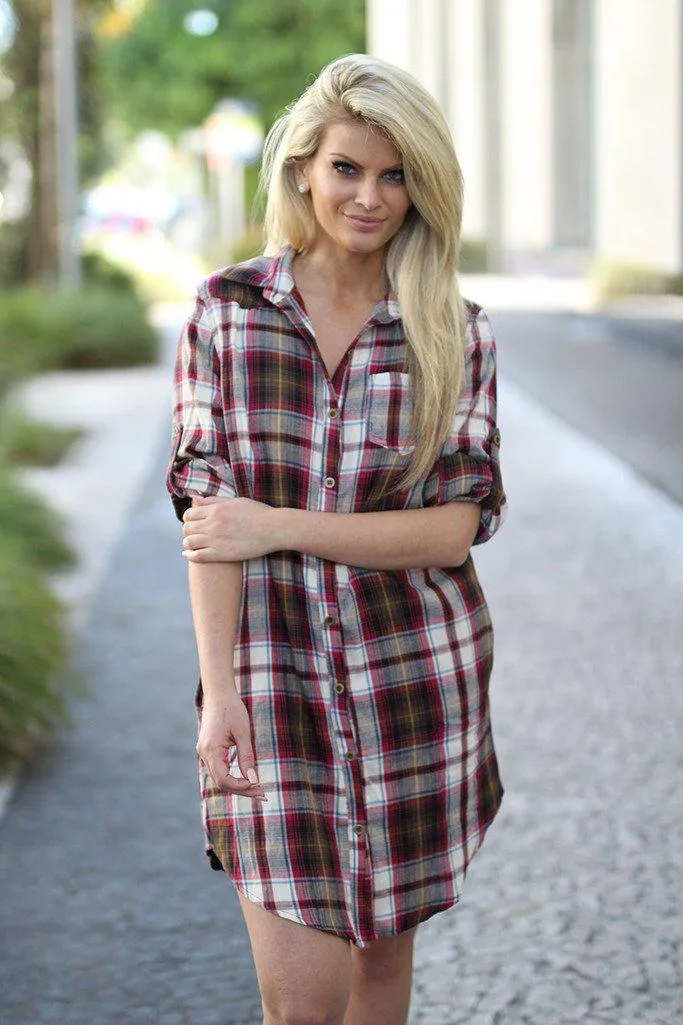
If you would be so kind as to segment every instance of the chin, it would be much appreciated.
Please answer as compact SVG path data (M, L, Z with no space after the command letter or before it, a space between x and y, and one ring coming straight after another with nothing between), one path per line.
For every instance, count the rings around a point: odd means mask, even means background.
M351 238L344 239L340 244L350 252L362 254L369 254L385 248L389 240L388 238L380 237L363 236L359 237L355 235Z

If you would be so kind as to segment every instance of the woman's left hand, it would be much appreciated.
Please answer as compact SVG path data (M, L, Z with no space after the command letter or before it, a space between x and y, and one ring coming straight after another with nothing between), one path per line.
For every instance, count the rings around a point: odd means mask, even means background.
M219 497L193 498L193 506L184 513L183 520L184 525L183 556L189 561L201 563L212 562L237 562L259 557L282 548L282 539L278 534L278 509L246 498L227 499Z

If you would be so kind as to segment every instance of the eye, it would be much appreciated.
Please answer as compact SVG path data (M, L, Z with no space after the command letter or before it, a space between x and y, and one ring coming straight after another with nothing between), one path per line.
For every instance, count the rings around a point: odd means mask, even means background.
M384 177L390 182L398 184L405 184L405 179L404 170L401 168L396 168L385 172Z
M345 161L337 160L332 163L333 168L342 176L350 176L356 173L356 168L351 164Z

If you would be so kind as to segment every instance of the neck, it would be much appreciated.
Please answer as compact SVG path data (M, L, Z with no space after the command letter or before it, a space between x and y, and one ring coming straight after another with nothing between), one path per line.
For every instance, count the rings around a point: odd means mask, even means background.
M309 288L322 291L330 298L347 298L351 295L360 299L366 298L376 300L385 294L388 286L384 269L384 261L385 253L383 249L370 253L355 253L330 247L317 243L308 251L295 258L295 267L296 275L306 282Z

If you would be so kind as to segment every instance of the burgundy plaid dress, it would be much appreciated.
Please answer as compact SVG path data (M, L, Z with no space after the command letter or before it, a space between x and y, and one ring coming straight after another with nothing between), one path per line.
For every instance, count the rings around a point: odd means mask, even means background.
M235 662L236 681L251 717L258 774L269 799L266 804L217 791L199 763L207 848L246 897L285 918L343 937L361 946L408 929L458 901L465 872L500 804L502 793L489 719L488 686L492 663L492 622L470 557L462 567L384 571L358 568L287 550L245 562ZM502 522L505 504L498 463L499 435L495 421L495 346L488 320L479 307L468 303L468 343L465 386L451 433L428 477L408 490L392 490L408 459L411 404L405 344L397 301L390 295L377 305L331 379L316 348L313 329L292 278L293 250L288 246L274 258L261 257L213 274L201 284L181 338L177 362L173 452L167 483L179 516L194 495L244 496L272 505L338 513L420 508L456 500L480 503L481 517L475 544L488 540Z

